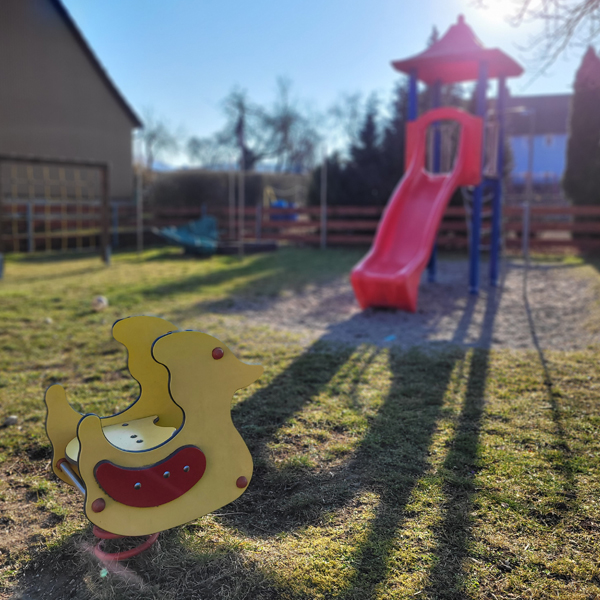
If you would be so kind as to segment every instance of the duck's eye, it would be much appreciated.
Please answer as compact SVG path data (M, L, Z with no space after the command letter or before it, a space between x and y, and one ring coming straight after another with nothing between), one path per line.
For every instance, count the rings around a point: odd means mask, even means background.
M212 355L213 359L217 360L222 358L224 355L224 351L221 347L217 347L212 350Z

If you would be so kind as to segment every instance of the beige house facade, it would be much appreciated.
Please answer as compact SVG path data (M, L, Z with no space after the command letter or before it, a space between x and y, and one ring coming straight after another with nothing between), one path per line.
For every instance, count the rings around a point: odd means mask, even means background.
M60 0L0 0L0 154L13 154L108 162L110 166L110 186L112 199L131 199L133 191L132 152L132 132L143 125L103 68Z

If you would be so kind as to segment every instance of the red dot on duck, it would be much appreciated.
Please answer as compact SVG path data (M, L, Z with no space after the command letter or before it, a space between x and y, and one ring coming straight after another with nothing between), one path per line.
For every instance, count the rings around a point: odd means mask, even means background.
M59 385L51 386L46 393L47 416L46 429L53 448L52 469L62 480L83 490L85 494L84 512L92 523L106 532L126 536L148 535L192 521L233 501L246 490L252 478L253 464L249 450L230 418L233 393L255 382L263 372L262 366L244 363L221 341L206 333L195 331L180 331L172 323L157 317L140 316L119 320L113 327L113 336L127 348L130 374L140 383L140 395L124 412L102 418L94 414L81 415L69 405L64 388Z

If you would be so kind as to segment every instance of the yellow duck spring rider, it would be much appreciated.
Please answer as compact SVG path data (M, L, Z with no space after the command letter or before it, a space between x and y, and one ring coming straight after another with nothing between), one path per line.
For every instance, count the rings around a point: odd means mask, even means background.
M80 414L68 404L64 387L55 384L46 391L45 400L47 408L46 429L53 448L52 469L59 478L80 490L85 495L84 512L94 526L94 534L101 539L94 552L102 560L123 560L142 552L155 541L159 532L191 521L230 503L242 494L250 482L253 466L251 454L231 420L231 398L236 391L249 385L259 378L263 370L262 366L243 363L221 342L208 334L195 331L178 331L176 326L159 317L137 316L117 321L113 327L113 337L127 348L129 372L140 385L140 397L123 412L102 418L94 414ZM103 540L126 536L150 536L143 544L130 550L110 554L102 550Z

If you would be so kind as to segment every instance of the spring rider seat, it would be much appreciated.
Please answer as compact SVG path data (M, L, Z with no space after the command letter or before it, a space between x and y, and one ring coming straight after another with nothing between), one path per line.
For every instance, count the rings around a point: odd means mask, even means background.
M231 420L231 398L236 391L253 383L263 372L262 366L241 363L226 346L210 335L195 331L180 331L170 322L157 317L139 316L117 321L113 327L113 337L127 348L129 372L140 384L140 395L128 408L117 414L101 418L94 414L80 414L68 404L64 387L55 384L46 391L45 400L47 408L46 430L53 448L52 469L59 478L85 494L84 512L94 526L94 533L100 540L95 549L96 556L103 560L122 560L134 556L152 545L161 531L192 521L233 501L243 493L251 479L253 468L251 454ZM128 536L149 536L143 544L124 552L108 553L102 549L103 540Z

